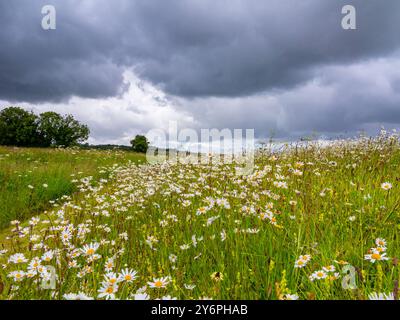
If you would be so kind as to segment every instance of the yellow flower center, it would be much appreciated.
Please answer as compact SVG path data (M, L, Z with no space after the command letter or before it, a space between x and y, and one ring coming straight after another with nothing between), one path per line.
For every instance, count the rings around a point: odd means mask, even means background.
M375 260L380 260L381 259L381 255L377 253L375 253L371 255L371 258Z
M158 288L162 287L163 283L161 281L157 281L154 283L155 287L159 287Z
M95 249L90 248L92 249L88 249L86 253L88 254L86 255L93 255L95 251L93 250Z
M110 294L113 293L113 287L109 286L111 287L109 287L106 289L106 293Z

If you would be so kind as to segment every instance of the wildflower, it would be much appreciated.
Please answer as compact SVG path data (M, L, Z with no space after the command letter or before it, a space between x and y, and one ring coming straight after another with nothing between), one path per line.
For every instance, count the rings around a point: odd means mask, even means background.
M274 183L273 183L275 187L283 189L288 189L287 183L284 181L274 181Z
M375 263L377 261L382 261L387 260L390 258L386 257L386 253L382 253L377 250L373 250L371 254L368 254L364 256L365 261L366 260L369 260L370 262Z
M299 259L306 261L304 262L309 262L311 259L311 255L307 254L308 255L303 255L299 256Z
M197 240L195 235L192 236L192 241L193 247L197 247Z
M120 281L124 281L129 283L136 279L137 277L137 272L133 270L125 269L123 270L122 270L120 275L119 278Z
M158 243L158 239L156 237L152 236L148 236L145 242L147 243L145 244L148 244L151 249L155 249L153 247L153 244Z
M13 280L18 282L23 280L23 279L25 276L25 272L23 271L14 271L10 273L9 272L8 277L13 278Z
M165 288L170 282L170 278L168 277L165 277L161 278L153 278L153 280L152 282L148 282L148 284L150 287L151 288Z
M340 274L339 272L335 272L334 274L329 275L328 279L332 281L336 280L340 278Z
M302 176L303 174L303 172L297 169L293 171L293 174L297 176Z
M314 272L310 277L311 281L323 279L325 279L327 276L326 272L322 270L321 270Z
M201 207L197 210L196 215L201 215L207 212L207 207Z
M335 272L336 268L335 270L335 266L331 265L329 266L323 267L323 270L327 272Z
M391 188L392 190L392 184L388 182L385 182L381 184L381 188L386 191L390 190Z
M28 271L32 273L36 273L41 266L42 268L41 264L41 260L37 257L32 259L28 266Z
M107 272L111 272L113 270L114 266L114 260L113 258L109 258L109 260L108 258L105 264L105 271Z
M37 217L34 217L30 219L29 224L29 225L33 226L37 225L40 221L41 220Z
M214 217L209 217L211 218L207 219L207 221L206 225L209 226L220 217L218 216L212 216Z
M115 298L115 294L118 290L118 286L116 285L110 285L106 283L104 283L102 287L98 290L99 293L98 298L105 298L108 300L114 300Z
M47 262L51 261L54 255L54 253L51 249L50 251L48 251L43 254L41 259L43 259L41 260Z
M110 286L115 285L120 282L120 277L118 277L116 273L110 272L106 274L105 273L104 278L105 279L104 283L110 285Z
M133 295L134 300L149 300L150 298L148 294L146 293L137 293Z
M381 238L377 238L375 241L375 243L378 247L385 248L386 248L387 242L386 244L386 240Z
M299 299L298 295L294 294L286 294L282 296L283 300L297 300Z
M394 295L393 293L385 294L387 293L378 293L374 292L368 295L368 297L369 300L395 300Z
M167 296L165 296L160 299L161 300L177 300L177 298L176 297L172 297L169 295Z
M173 254L170 254L169 257L169 261L170 259L171 263L174 263L172 264L176 263L177 259L177 256Z
M311 259L311 255L302 255L296 260L295 264L295 268L302 268L306 266L307 264Z
M81 251L85 256L93 256L95 254L98 249L100 245L99 243L92 243L88 245L84 245Z
M87 295L82 292L77 293L79 294L70 293L68 294L64 294L63 297L66 300L94 300L93 298Z
M62 239L63 243L65 243L71 240L72 236L72 234L70 230L64 230L63 232L62 230L61 237L61 241Z
M298 259L300 260L296 260L295 264L295 268L302 268L306 266L307 262L303 261L305 260Z
M16 264L24 263L28 261L29 260L25 258L24 254L20 253L17 253L9 257L8 261L13 263Z

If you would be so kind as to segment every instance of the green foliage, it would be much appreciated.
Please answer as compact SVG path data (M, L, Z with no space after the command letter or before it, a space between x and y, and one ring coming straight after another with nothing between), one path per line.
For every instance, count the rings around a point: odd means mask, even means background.
M136 136L131 142L132 147L135 152L146 153L149 147L149 143L146 137L142 135L136 135Z
M39 130L40 134L43 138L44 146L62 146L67 147L75 145L84 141L88 139L89 133L89 128L85 125L81 124L70 115L62 117L62 116L54 112L47 112L40 114L39 126Z
M89 135L89 128L85 125L81 124L70 115L62 116L54 112L46 112L37 116L31 112L26 111L18 107L9 107L0 112L0 145L27 146L39 146L43 147L56 146L61 146L68 147L76 145L86 140Z
M10 107L5 109L0 112L0 144L3 145L28 146L34 146L39 144L40 138L37 131L38 127L38 120L36 116L31 112L29 112L17 107Z

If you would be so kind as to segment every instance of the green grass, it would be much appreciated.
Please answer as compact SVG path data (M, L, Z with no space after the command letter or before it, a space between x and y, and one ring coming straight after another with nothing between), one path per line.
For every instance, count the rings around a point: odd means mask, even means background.
M197 299L203 297L218 299L286 299L288 294L295 294L301 299L366 299L373 292L397 295L397 284L400 279L398 260L400 253L400 170L400 147L397 139L380 137L373 140L362 139L356 142L341 142L324 149L311 144L306 148L291 149L273 155L269 152L256 156L256 167L252 176L242 177L235 174L235 165L211 165L171 164L138 166L134 164L121 164L110 169L109 181L86 184L70 198L58 201L58 207L44 215L30 228L26 222L17 225L8 232L3 244L8 249L0 258L4 264L0 274L4 289L1 299L63 299L64 294L81 292L98 299L109 270L118 274L125 268L137 270L137 279L131 282L122 281L110 287L118 299L132 299L139 288L146 286L145 292L153 299L169 295L181 299ZM40 263L55 267L58 281L52 290L43 289L39 284L44 275L35 274L16 283L11 273L18 270L27 271L29 262L42 256L54 249L54 258ZM364 258L378 237L387 241L385 251L389 260L372 262ZM98 258L92 261L85 255L74 256L89 243L99 243ZM324 279L311 281L310 276L315 272L332 265L336 268L337 275L329 272ZM357 288L351 289L342 286L347 265L354 267L355 274L350 274ZM159 277L172 278L164 289L150 288L148 283ZM7 260L15 253L23 253L28 261L16 264ZM294 268L300 255L312 255L304 268ZM67 229L71 231L71 239L62 242L62 232ZM107 271L104 266L112 257L114 265ZM393 185L389 191L382 188L384 181ZM224 275L220 281L212 275L216 272ZM207 207L201 215L196 214L201 207ZM186 289L189 284L195 285L193 290ZM215 202L212 207L208 201L209 197ZM176 254L176 261L169 259ZM211 217L219 217L211 223Z
M24 220L33 215L38 214L50 206L49 201L56 200L65 195L70 195L76 191L76 184L71 180L92 176L94 180L107 177L110 166L116 163L121 164L130 160L134 162L144 161L144 156L139 154L127 152L105 151L58 149L13 148L5 147L0 147L0 229L6 227L13 220Z

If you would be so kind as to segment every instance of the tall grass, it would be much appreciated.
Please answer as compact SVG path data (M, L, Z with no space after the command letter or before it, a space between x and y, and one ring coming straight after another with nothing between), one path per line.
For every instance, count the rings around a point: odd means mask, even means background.
M256 168L251 176L236 176L235 164L206 165L178 164L142 165L126 164L112 167L109 180L90 185L89 181L81 182L80 193L59 203L53 211L27 222L16 223L5 241L1 259L4 265L0 272L4 289L1 298L9 299L117 298L121 299L160 298L201 299L367 299L374 292L398 298L400 239L399 183L400 148L397 136L338 142L324 148L311 143L306 147L289 149L278 153L262 152L256 158ZM54 267L58 278L53 289L43 289L39 284L48 277L48 273L35 271L32 266L35 261ZM127 272L135 278L132 282L124 276Z
M18 148L0 147L0 229L4 228L13 220L23 220L52 206L49 201L57 200L62 196L71 194L77 190L72 180L92 175L94 179L107 178L108 170L104 168L115 163L121 164L130 161L144 161L144 156L135 153L125 152L103 151L64 149L52 149Z

